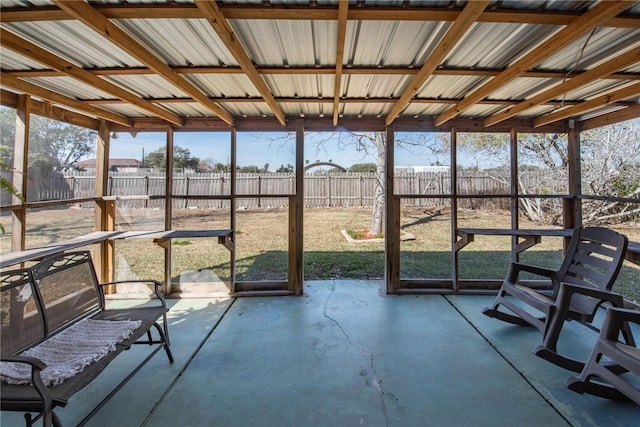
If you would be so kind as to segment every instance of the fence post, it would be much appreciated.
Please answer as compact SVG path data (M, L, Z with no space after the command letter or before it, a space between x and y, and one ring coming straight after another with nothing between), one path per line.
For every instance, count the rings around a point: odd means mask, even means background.
M190 181L189 176L186 176L185 179L186 179L185 186L186 187L185 190L186 195L188 196L189 194ZM184 203L184 208L186 209L188 205L188 200L189 199L185 198Z
M261 175L258 175L258 206L260 209L261 205L261 200L262 184L262 179Z
M149 179L148 175L145 175L144 180L144 193L146 196L149 196ZM148 206L148 197L144 199L144 207L147 208Z
M331 192L330 185L329 176L327 173L325 176L325 186L326 196L325 198L327 207L331 207Z
M224 193L225 179L224 175L221 175L220 186L220 195L223 195ZM220 208L224 207L224 201L222 200L219 201L219 206Z

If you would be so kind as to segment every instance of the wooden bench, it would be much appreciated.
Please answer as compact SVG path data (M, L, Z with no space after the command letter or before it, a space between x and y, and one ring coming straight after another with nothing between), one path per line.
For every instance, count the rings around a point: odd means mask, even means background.
M540 243L543 236L554 236L571 237L573 229L490 229L468 228L458 228L455 233L461 238L455 244L455 252L459 251L473 241L475 235L500 236L512 236L523 240L518 242L516 246L516 253L520 253L527 249Z
M1 354L3 381L0 390L2 410L25 412L26 425L30 426L42 419L44 426L62 425L53 409L66 406L70 397L94 380L119 354L138 343L150 345L152 349L146 358L136 367L77 425L83 425L105 405L159 350L164 349L171 364L173 360L169 340L166 303L160 291L162 284L154 280L141 280L123 281L99 284L89 251L78 251L53 255L28 268L5 270L0 273L1 341ZM53 381L51 385L45 385L43 381L49 381L51 374L44 371L46 364L40 359L25 355L34 353L49 356L56 352L45 354L54 342L80 336L78 332L90 324L99 331L99 335L105 333L112 334L111 329L126 324L130 335L111 346L112 350L98 360L92 362L78 373L60 383ZM134 282L150 284L156 297L152 302L129 308L106 308L103 286L117 284L121 286ZM11 377L19 366L30 374L26 384L16 384L16 377Z

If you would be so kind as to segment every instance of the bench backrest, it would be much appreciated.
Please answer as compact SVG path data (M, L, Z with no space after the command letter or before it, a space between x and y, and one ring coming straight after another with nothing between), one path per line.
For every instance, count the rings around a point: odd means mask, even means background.
M101 310L104 306L104 296L98 282L89 251L78 251L58 254L46 258L28 269L8 271L2 273L3 282L1 291L2 299L2 354L13 354L37 344L47 337L83 318L87 317Z
M0 340L2 355L13 355L41 341L45 336L44 320L40 302L37 298L37 289L30 269L3 270L0 274Z

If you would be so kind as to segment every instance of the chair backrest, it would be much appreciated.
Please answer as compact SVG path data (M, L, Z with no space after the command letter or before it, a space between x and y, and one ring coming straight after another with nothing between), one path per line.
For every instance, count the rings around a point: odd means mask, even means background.
M560 281L583 286L589 286L604 291L610 291L622 266L628 245L627 237L611 229L600 227L578 227L573 234L563 264L559 270L560 276ZM583 296L584 301L595 307L599 301Z
M47 335L55 332L79 319L92 315L104 307L104 296L99 284L89 251L75 251L77 252L60 253L47 258L32 267L33 274L42 303L45 322L45 331Z
M32 274L31 269L23 268L22 269L4 270L0 272L0 338L2 355L13 355L38 343L46 337L42 307Z

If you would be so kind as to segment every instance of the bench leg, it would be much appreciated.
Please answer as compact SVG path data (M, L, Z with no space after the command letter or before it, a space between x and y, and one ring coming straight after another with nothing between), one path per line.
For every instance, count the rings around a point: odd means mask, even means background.
M160 340L162 343L170 363L174 363L174 359L171 351L169 342L167 340L162 327L157 323L153 323L158 332L160 337Z

